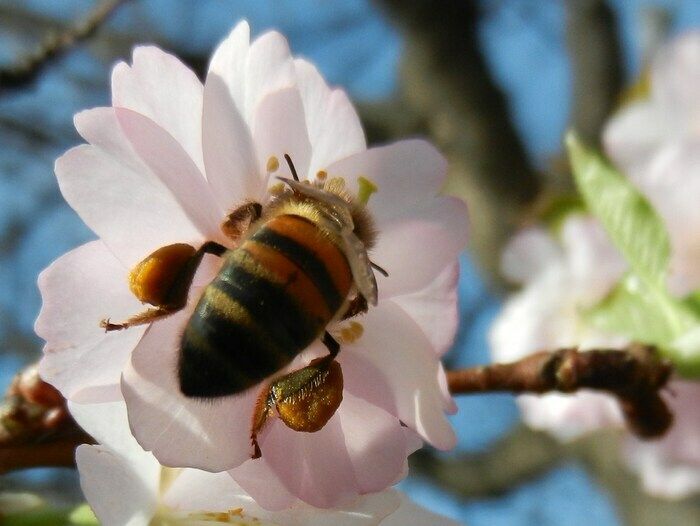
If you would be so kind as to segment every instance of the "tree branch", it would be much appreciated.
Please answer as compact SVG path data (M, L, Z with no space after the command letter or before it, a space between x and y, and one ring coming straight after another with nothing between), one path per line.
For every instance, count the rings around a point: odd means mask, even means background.
M15 377L0 408L0 474L18 469L41 466L74 466L74 451L78 444L92 442L91 437L79 428L68 412L65 400L55 388L40 379L36 366L30 366Z
M473 231L470 247L474 249L480 263L497 279L501 247L520 223L520 218L539 193L540 183L511 120L506 98L494 80L482 53L478 39L479 12L476 1L456 2L435 2L428 0L377 0L400 26L407 38L402 68L402 94L409 106L425 120L435 140L448 155L451 168L449 192L464 198L470 207Z
M566 0L567 27L566 36L573 76L573 100L570 124L588 144L599 145L602 128L617 105L623 88L624 79L621 50L614 12L605 0Z
M65 53L76 44L92 36L117 8L130 0L105 0L100 3L81 20L63 31L49 33L37 47L35 51L28 54L15 65L0 69L0 90L10 88L18 88L30 83L36 78L46 64Z
M642 438L653 438L663 435L672 424L673 415L659 393L666 385L673 369L668 361L660 359L653 347L634 344L626 350L598 350L580 351L575 348L562 349L554 352L541 352L533 354L517 362L471 368L447 373L449 389L454 394L506 391L514 393L544 393L554 391L569 393L582 389L592 389L607 392L616 396L631 431Z

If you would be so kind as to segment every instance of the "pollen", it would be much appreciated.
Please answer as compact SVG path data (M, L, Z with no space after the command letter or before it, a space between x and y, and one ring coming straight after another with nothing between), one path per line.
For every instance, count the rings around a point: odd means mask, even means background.
M160 248L138 263L131 271L129 277L129 283L132 293L142 302L157 306L165 305L168 300L168 293L171 289L184 265L188 263L195 252L195 248L187 244L179 243Z
M291 429L302 432L316 432L323 428L337 410L342 400L343 394L343 377L341 368L337 361L333 361L325 372L304 388L290 397L276 401L276 409L281 420Z
M316 178L320 181L322 182L326 180L328 175L326 171L324 170L319 170L316 175Z
M355 342L361 338L364 332L364 328L362 324L356 321L351 321L348 325L341 327L335 331L335 334L341 343L350 344Z
M277 157L276 156L272 156L267 160L266 169L268 173L272 173L276 172L279 168L279 161Z

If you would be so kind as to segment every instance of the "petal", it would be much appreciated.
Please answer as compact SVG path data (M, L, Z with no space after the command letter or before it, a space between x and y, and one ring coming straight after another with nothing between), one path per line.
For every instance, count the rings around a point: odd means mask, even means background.
M268 160L271 156L276 156L280 164L279 169L274 175L292 178L292 174L284 158L284 154L289 154L299 175L303 179L308 170L311 151L304 118L304 109L298 90L294 88L286 88L273 92L262 100L257 107L254 118L253 127L253 138L257 153L260 173L265 173Z
M177 195L151 172L138 157L123 133L112 108L98 108L79 113L75 118L76 127L83 137L92 144L74 147L57 160L55 169L60 189L66 200L82 219L105 243L127 267L131 267L156 248L176 242L199 242L205 238L205 233L195 225L181 205L186 196Z
M249 505L255 505L251 498L247 495L227 472L211 473L194 469L183 469L178 475L162 497L162 502L171 509L186 511L225 511L241 507L247 515L252 514Z
M439 357L449 350L453 342L459 322L457 287L459 276L459 262L455 261L452 265L448 266L437 278L424 288L414 293L393 297L392 302L402 308L422 330L425 335L431 343L434 350Z
M287 428L280 420L274 420L263 433L260 444L264 461L290 494L313 506L324 508L332 507L351 501L358 494L358 485L347 449L343 447L344 435L338 412L322 429L314 433L300 433ZM243 481L239 481L257 502L264 502L264 496L254 492L255 488L248 487Z
M691 126L697 123L698 111L700 111L700 96L695 88L700 82L700 39L696 33L689 33L675 39L671 44L662 48L653 61L652 70L652 95L665 111L674 117L677 124L689 121Z
M323 429L314 433L301 433L293 431L277 420L271 422L260 438L262 457L232 471L232 475L261 506L278 510L289 506L288 499L280 500L278 484L283 488L282 494L288 493L316 507L327 508L350 502L359 495L383 490L394 483L405 474L406 459L413 441L409 441L400 422L396 418L380 408L346 392L339 410Z
M207 179L221 209L228 211L248 199L260 201L265 191L266 176L258 170L250 129L235 105L228 88L221 77L211 71L207 78L204 91L204 104L202 126L203 148Z
M38 282L43 301L42 308L35 325L36 334L46 340L45 353L40 363L40 375L69 399L96 400L120 398L118 387L122 369L130 353L141 337L145 329L137 327L129 330L107 333L98 324L105 318L124 319L142 310L142 306L127 288L127 271L101 241L92 241L62 256L41 273Z
M272 92L295 85L295 76L294 65L286 39L278 32L270 31L257 38L250 46L245 67L244 79L245 85L245 95L243 115L249 123L253 122L253 118L257 109L259 102ZM233 82L240 82L240 79L233 79Z
M205 178L176 140L152 120L131 110L116 108L115 114L122 129L134 149L148 167L178 198L180 204L195 225L211 240L223 237L218 226L224 216L223 210L219 209Z
M381 491L396 483L403 472L407 457L407 438L398 419L379 407L355 396L349 392L345 392L341 406L338 412L347 450L352 464L359 491L362 494Z
M370 180L377 186L378 190L370 199L368 206L378 226L396 217L402 217L416 208L424 206L432 198L436 196L444 183L447 171L447 163L440 153L427 141L414 139L401 141L385 146L373 148L356 154L330 165L327 169L330 176L340 176L345 178L349 190L356 195L358 190L358 178L362 176Z
M162 464L167 466L192 467L215 472L230 469L250 458L252 451L250 440L250 427L257 391L252 389L239 395L209 400L200 400L186 397L180 393L176 371L180 335L194 305L191 302L191 307L157 323L152 324L132 354L131 359L125 368L122 380L122 391L127 404L130 425L135 437L145 450L151 451ZM198 291L193 291L191 296L196 297Z
M543 271L548 268L552 261L562 258L561 249L557 244L555 240L545 229L537 227L531 227L518 232L508 243L501 254L501 273L510 280L517 283L526 283L532 280Z
M216 49L211 60L205 86L210 82L210 76L215 76L222 82L231 102L239 115L243 115L245 106L245 70L250 44L250 29L247 21L240 21L228 36ZM205 109L207 95L205 91Z
M330 89L314 65L303 59L294 60L298 86L303 104L309 138L313 152L308 173L311 178L318 170L325 169L334 162L366 149L366 143L359 117L346 93L340 89Z
M123 400L113 402L101 403L81 403L69 402L68 406L71 414L80 427L96 440L99 444L107 447L114 453L130 461L147 465L159 465L151 454L144 451L131 433L128 422L126 405Z
M151 462L145 461L137 464L131 463L104 446L80 445L76 452L76 461L79 472L81 488L87 500L102 525L107 526L147 526L157 510L157 486L159 478L160 467L151 456Z
M571 440L593 431L606 427L621 427L624 423L623 418L617 403L612 396L600 393L583 391L571 395L555 394L547 394L543 396L527 395L518 396L517 401L526 424L535 429L546 430L562 441Z
M467 242L467 207L461 200L451 197L440 197L428 200L422 207L406 210L403 216L377 222L379 237L376 247L372 250L371 259L388 271L389 277L377 276L380 298L390 298L418 291L429 286L448 267L454 264Z
M202 85L194 73L176 58L153 46L134 48L132 67L123 62L116 65L112 74L112 106L130 109L149 118L174 138L201 171L204 167L201 147Z
M364 336L354 344L347 344L339 356L339 361L343 367L346 391L377 405L395 416L424 439L439 449L449 449L455 446L455 435L443 411L445 400L439 383L440 367L439 362L429 342L421 330L401 308L389 301L385 301L369 311L360 321L364 327Z

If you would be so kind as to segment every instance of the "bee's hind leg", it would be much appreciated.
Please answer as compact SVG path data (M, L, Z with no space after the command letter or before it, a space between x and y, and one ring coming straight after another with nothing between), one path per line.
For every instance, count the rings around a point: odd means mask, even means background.
M121 330L134 326L147 324L181 310L186 305L187 296L195 274L205 254L220 256L226 252L227 248L213 241L207 241L198 250L188 244L180 243L161 247L136 265L129 275L130 289L138 299L154 306L119 323L112 323L109 318L101 320L100 325L106 332Z

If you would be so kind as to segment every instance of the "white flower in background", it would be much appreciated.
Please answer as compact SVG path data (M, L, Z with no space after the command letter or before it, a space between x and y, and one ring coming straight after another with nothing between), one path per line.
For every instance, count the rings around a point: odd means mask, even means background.
M390 486L406 475L406 457L420 445L419 437L442 449L451 449L456 439L444 413L453 409L439 357L450 345L458 323L456 304L457 256L466 243L467 212L462 201L438 195L446 173L445 160L425 141L410 140L368 150L357 115L343 90L329 88L311 63L291 57L285 38L272 31L250 42L248 25L243 21L215 51L204 85L176 58L150 46L135 49L132 64L118 63L112 74L112 106L84 111L74 118L77 130L88 143L68 151L55 163L59 186L67 201L99 238L57 259L38 279L44 303L35 330L47 341L40 368L42 376L70 400L84 404L126 400L131 427L139 443L165 465L228 472L262 507L284 509L297 497L318 507L332 507ZM203 286L212 280L221 262L217 257L206 256L195 278L188 307L170 317L142 326L108 334L98 326L101 319L123 320L144 309L128 287L129 269L156 249L177 242L199 247L208 239L233 247L219 226L231 210L250 199L267 204L275 175L289 176L288 166L269 162L289 153L302 180L317 178L320 170L345 180L348 191L357 194L361 175L379 188L366 205L378 229L378 241L370 257L389 271L389 277L378 276L379 304L358 320L365 331L354 341L344 341L338 358L344 377L343 401L324 429L314 433L293 432L278 419L270 420L258 438L263 457L251 461L251 421L259 388L206 403L180 393L176 371L180 336ZM328 351L317 341L291 364L296 369Z
M517 235L506 248L503 259L503 270L507 276L523 285L523 289L509 298L491 329L490 340L494 361L514 361L538 351L579 345L582 349L598 347L621 348L629 342L623 337L603 333L588 325L582 315L584 310L591 307L604 298L622 276L626 267L624 261L608 239L600 224L595 219L577 215L568 217L562 226L559 241L544 229L532 228ZM673 380L664 396L675 416L674 426L659 440L643 442L631 436L626 439L625 456L632 468L641 474L643 485L652 493L672 497L683 496L700 490L700 386L697 382ZM624 427L624 421L616 401L609 395L587 391L580 391L574 394L520 395L518 401L525 422L533 428L549 431L561 440L571 439L593 430L609 426Z
M103 526L173 526L231 524L242 526L370 526L380 524L384 526L454 526L455 522L427 511L415 505L399 492L392 490L358 498L348 506L338 509L317 509L298 501L286 511L274 512L263 509L225 473L215 474L189 468L163 468L151 454L142 450L129 431L125 406L122 401L102 404L70 404L71 411L78 423L99 441L100 445L83 445L78 448L76 456L81 485L88 502ZM280 487L274 487L275 491L286 491Z
M700 69L700 32L693 32L680 37L661 50L653 62L651 72L651 92L649 98L625 106L609 123L604 133L604 143L608 154L622 172L645 194L664 221L670 237L672 250L669 272L669 287L672 292L682 296L700 288L700 208L697 203L700 192Z

